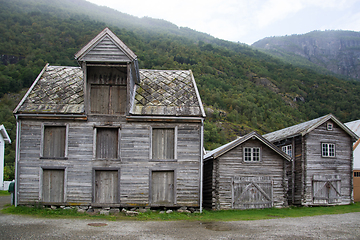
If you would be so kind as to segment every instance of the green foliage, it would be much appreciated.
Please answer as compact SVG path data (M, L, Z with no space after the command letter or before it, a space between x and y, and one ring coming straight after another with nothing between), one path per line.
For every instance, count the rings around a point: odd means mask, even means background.
M9 196L11 193L6 190L0 190L0 196Z

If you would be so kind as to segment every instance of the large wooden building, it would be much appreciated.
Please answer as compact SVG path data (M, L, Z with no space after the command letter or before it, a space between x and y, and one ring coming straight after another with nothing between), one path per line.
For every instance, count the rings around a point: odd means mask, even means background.
M204 188L203 192L204 196L204 207L210 209L218 210L223 209L243 209L258 208L281 207L287 206L287 189L286 166L291 160L290 156L283 152L274 145L255 132L252 132L216 149L207 153L204 157Z
M325 116L267 134L262 136L293 157L292 165L288 167L289 191L289 204L296 205L333 205L348 204L353 201L352 195L353 185L352 177L353 155L352 146L354 141L358 139L357 135L331 114Z
M202 185L203 123L205 114L192 72L188 70L146 70L138 68L137 56L113 33L107 27L75 55L80 67L45 66L24 97L14 111L17 121L16 188L16 204L73 205L82 205L102 207L166 206L171 207L184 206L201 207Z

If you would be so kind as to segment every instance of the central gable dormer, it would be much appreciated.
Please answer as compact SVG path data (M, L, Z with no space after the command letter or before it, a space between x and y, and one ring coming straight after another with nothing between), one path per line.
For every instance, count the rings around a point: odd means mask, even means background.
M129 111L129 105L135 85L139 83L139 73L137 57L110 29L106 28L94 38L75 55L75 59L78 61L84 72L85 96L85 109L88 114L103 115L126 115Z

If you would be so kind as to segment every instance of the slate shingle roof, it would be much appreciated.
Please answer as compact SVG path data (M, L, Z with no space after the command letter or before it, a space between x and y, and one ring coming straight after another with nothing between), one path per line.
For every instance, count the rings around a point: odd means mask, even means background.
M80 67L72 67L50 66L46 65L27 93L14 112L17 113L51 113L74 114L84 114L84 94L83 89L84 85L83 80L83 73Z
M140 69L140 86L136 89L135 102L131 114L136 115L156 115L179 116L205 116L205 115L196 85L191 70L150 70Z
M134 115L157 116L205 116L203 108L191 70L140 70L140 84L137 88L135 98L131 100L134 104L130 114ZM47 65L39 75L28 92L13 113L42 113L65 114L85 114L84 97L84 86L82 69L78 67L72 67L50 66Z

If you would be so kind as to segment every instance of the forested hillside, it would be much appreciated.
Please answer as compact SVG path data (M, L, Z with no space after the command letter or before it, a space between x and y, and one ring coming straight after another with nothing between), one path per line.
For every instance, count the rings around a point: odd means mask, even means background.
M334 114L342 121L348 121L360 118L360 82L345 81L332 77L319 74L313 71L294 67L244 45L216 39L210 37L200 40L196 37L169 32L160 28L155 32L137 27L136 32L129 29L121 28L93 20L89 16L72 14L59 16L47 13L43 5L30 11L25 11L16 5L19 1L10 1L0 0L0 52L1 58L0 71L0 122L9 130L13 143L6 148L6 169L13 168L15 144L15 120L11 112L20 100L21 90L29 87L46 63L53 65L61 65L76 66L75 53L107 26L139 57L140 68L163 69L192 69L207 113L205 125L205 145L207 149L212 149L250 131L255 130L262 134L330 113ZM53 5L50 12L57 12ZM44 1L37 0L38 4Z

